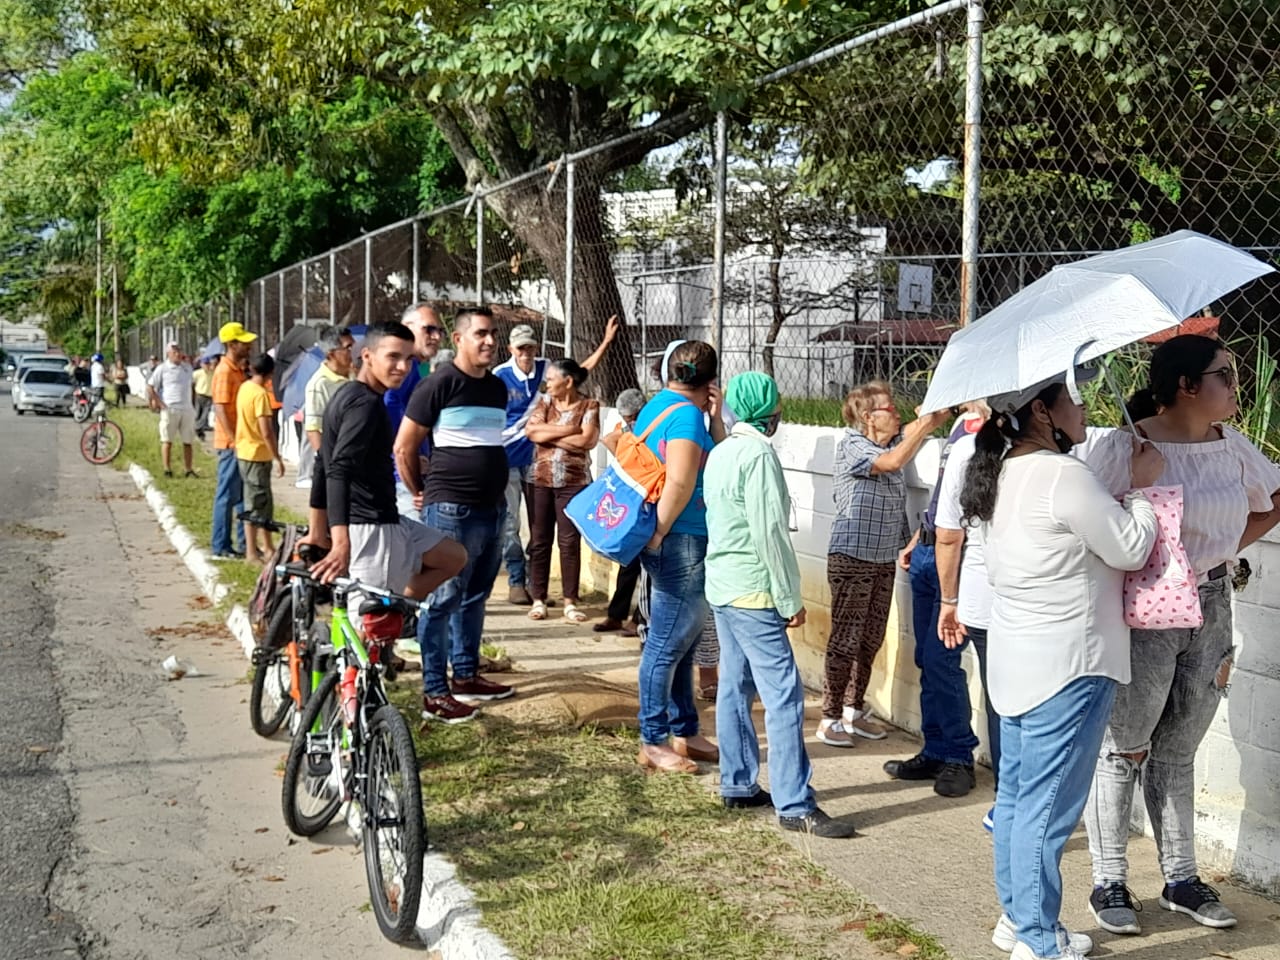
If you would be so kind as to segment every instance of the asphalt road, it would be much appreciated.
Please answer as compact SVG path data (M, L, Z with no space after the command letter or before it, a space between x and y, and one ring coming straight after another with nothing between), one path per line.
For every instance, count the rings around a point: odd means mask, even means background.
M52 639L57 620L48 594L56 573L46 563L47 540L41 539L33 519L44 513L56 495L59 456L68 454L52 441L58 430L54 419L30 415L14 417L8 400L8 381L1 381L0 418L0 624L0 731L0 807L3 811L0 844L3 878L0 882L0 956L18 958L80 956L85 933L73 915L50 900L51 879L72 848L73 807L65 772L57 767L55 749L62 739L64 718L53 670Z
M362 854L339 823L309 841L290 837L280 817L280 764L288 742L256 738L248 725L245 655L198 590L127 473L86 463L77 451L80 427L67 418L15 416L0 380L0 654L0 960L30 960L74 956L97 960L234 960L292 955L324 958L401 956L405 949L382 940L369 908ZM170 653L195 663L200 675L167 683L158 664Z

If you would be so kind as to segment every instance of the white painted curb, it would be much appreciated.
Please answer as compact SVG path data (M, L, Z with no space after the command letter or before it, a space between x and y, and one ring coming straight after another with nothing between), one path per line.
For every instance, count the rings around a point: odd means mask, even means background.
M428 852L424 858L422 896L416 926L419 940L437 952L442 960L516 960L499 938L480 924L481 914L474 904L474 894L458 880L454 866L439 854ZM135 463L129 463L129 474L152 509L174 548L199 583L205 595L216 604L226 597L228 589L219 579L217 570L208 553L178 521L166 497L154 484L150 473ZM235 604L227 615L226 625L243 649L247 659L256 645L246 608L240 604Z

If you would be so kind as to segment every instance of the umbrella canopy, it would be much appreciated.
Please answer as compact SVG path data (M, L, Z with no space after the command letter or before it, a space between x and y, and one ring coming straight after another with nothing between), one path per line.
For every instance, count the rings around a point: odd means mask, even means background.
M308 349L297 354L280 377L280 384L277 393L283 408L283 415L287 420L304 407L306 385L325 359L318 346L312 346ZM353 349L358 351L367 328L363 325L357 325L348 328L355 341Z
M304 324L297 324L291 327L277 346L273 355L276 363L273 379L273 387L277 396L281 395L283 388L283 378L284 374L297 357L317 343L318 331L316 327Z
M1069 369L1175 325L1224 294L1275 269L1246 252L1194 231L1179 231L1162 238L1054 268L971 325L953 334L938 364L921 409L933 411L997 394L1021 390Z

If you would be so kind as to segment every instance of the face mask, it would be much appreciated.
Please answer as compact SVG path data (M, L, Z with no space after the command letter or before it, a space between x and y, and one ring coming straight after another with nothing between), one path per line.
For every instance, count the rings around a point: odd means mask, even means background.
M1051 415L1048 415L1050 424L1052 429L1052 438L1060 453L1069 453L1073 447L1075 443L1068 435L1054 424Z
M779 427L781 418L781 412L772 415L766 420L762 432L767 437L772 437L776 432Z

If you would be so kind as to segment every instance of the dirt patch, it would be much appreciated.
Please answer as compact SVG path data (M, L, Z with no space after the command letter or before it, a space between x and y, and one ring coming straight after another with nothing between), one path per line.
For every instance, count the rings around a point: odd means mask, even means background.
M108 492L94 495L94 499L101 502L118 501L139 501L143 499L142 495L134 493L114 493Z
M635 725L639 706L636 692L628 687L591 677L565 672L545 674L525 674L520 677L518 698L485 706L487 711L499 714L518 723L536 724L547 723L564 724L577 728L592 726L606 730Z
M224 626L216 622L193 622L189 621L173 626L166 626L151 628L146 631L147 635L156 642L162 642L175 639L190 639L221 640L226 638L226 631Z
M188 602L188 606L194 609L201 610L211 609L213 605L211 601L204 595L194 595Z
M16 538L43 541L53 541L62 539L66 536L63 532L34 527L24 523L14 523L0 527L0 533Z

